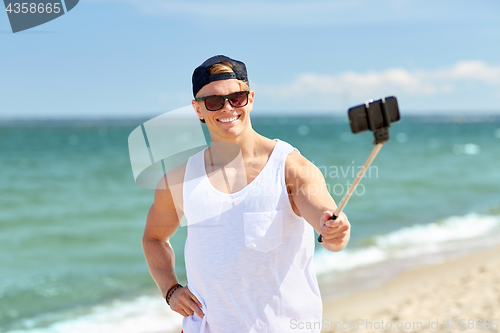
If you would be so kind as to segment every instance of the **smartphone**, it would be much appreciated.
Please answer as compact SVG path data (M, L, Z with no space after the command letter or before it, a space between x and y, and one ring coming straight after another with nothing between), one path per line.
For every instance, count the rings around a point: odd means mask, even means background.
M390 126L390 123L396 122L400 120L400 116L398 104L396 97L390 96L375 101L371 101L364 104L352 107L348 111L348 113L351 129L353 133L358 133L370 130L376 132Z

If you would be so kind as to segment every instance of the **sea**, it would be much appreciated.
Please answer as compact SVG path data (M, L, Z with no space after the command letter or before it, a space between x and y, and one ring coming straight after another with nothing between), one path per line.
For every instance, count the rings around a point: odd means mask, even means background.
M142 249L141 239L155 190L136 185L129 155L128 136L147 119L24 120L0 122L0 333L51 333L100 332L141 333L180 332L182 317L169 309L149 273ZM390 124L390 139L381 150L345 208L352 229L350 242L345 250L335 253L327 252L317 243L314 265L325 299L333 299L382 284L400 272L423 265L437 263L500 244L500 115L422 116L403 116L401 122ZM266 137L284 140L294 146L321 170L334 200L340 201L374 146L372 132L352 134L346 117L316 116L300 117L276 116L255 116L252 121L255 130ZM171 239L176 256L176 273L181 284L186 282L183 254L186 230L181 226Z

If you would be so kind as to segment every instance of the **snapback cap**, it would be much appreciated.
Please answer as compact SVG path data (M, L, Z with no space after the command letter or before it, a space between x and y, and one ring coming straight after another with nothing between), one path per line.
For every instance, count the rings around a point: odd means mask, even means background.
M208 59L202 64L198 67L195 70L192 77L193 91L193 96L196 97L196 95L202 87L212 82L220 80L232 79L236 79L241 80L248 83L247 73L245 64L243 62L236 60L230 58L222 55L218 55L212 57ZM209 68L213 65L222 62L227 62L231 64L233 68L233 72L229 72L210 75Z

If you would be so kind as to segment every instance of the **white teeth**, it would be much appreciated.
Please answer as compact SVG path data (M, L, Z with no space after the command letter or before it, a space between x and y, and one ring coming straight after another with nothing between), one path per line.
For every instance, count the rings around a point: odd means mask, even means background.
M232 118L220 119L217 121L225 123L236 121L234 120L238 119L238 116L236 116Z

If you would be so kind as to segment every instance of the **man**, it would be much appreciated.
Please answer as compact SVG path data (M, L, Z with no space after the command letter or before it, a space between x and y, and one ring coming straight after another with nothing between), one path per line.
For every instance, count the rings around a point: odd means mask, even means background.
M143 247L150 271L167 302L173 310L184 316L183 329L185 333L202 332L208 333L241 332L289 332L293 321L315 323L314 328L300 332L320 332L317 323L321 322L322 303L312 263L315 241L313 229L323 236L322 246L331 251L340 251L346 246L350 235L350 225L345 214L329 221L337 205L328 193L322 172L286 142L265 138L253 130L250 119L256 93L249 89L246 67L243 63L224 56L215 56L206 61L196 69L193 75L193 107L200 120L206 124L213 143L211 147L193 156L184 164L168 172L157 188L154 201L149 213L143 238ZM169 239L179 226L183 215L187 220L188 235L186 240L185 257L188 285L183 287L177 281L174 271L174 255Z

